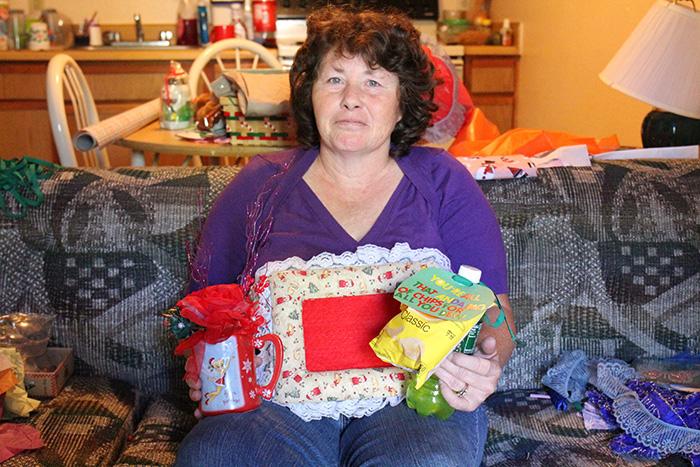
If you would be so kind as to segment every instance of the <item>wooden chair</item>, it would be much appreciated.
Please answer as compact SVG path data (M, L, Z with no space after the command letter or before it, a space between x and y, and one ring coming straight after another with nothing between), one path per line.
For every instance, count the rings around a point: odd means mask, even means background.
M208 89L210 89L210 77L206 74L205 69L209 62L214 59L217 62L220 72L230 69L240 70L243 69L257 69L261 59L269 68L278 69L282 69L282 63L268 49L257 43L249 40L237 38L225 39L214 43L205 48L197 57L192 64L189 71L189 77L190 93L193 98L198 95L199 81L201 78L205 83ZM222 55L227 51L233 51L234 67L227 68ZM241 55L241 51L245 51L252 55L252 63L248 60L242 62ZM251 63L249 67L244 67L247 63Z
M110 162L107 150L103 148L83 153L79 153L82 160L80 164L74 150L66 113L64 88L68 93L72 106L77 128L81 128L99 122L99 117L92 94L82 71L74 59L65 54L57 54L49 60L46 79L46 86L47 102L53 137L58 152L61 165L68 167L86 166L90 167L109 168Z

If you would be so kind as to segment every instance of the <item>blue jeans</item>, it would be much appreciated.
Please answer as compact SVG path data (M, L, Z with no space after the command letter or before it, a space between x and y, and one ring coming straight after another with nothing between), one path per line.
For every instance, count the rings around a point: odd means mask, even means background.
M483 407L471 413L457 411L446 421L430 417L421 417L403 403L395 407L388 406L370 416L361 418L349 418L341 416L339 420L327 419L305 422L286 408L265 401L257 410L239 414L227 414L203 418L186 437L180 445L176 466L271 466L275 465L348 466L390 465L413 466L457 466L464 467L480 465L487 433L487 418Z

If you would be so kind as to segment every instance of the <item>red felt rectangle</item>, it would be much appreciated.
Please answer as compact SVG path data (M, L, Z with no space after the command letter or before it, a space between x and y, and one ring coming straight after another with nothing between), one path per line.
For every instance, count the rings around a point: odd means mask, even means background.
M304 341L307 371L329 371L351 369L387 367L392 365L379 359L369 345L370 341L377 336L388 321L400 312L400 303L393 298L391 293L309 299L302 301L302 323L304 331Z

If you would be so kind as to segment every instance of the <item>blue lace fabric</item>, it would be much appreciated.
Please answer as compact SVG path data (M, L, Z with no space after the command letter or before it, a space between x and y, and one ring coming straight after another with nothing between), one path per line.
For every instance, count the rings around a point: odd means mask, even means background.
M700 393L683 394L653 382L640 380L633 368L621 361L600 361L592 375L590 383L595 387L587 391L588 401L599 409L601 415L605 420L618 426L624 433L614 438L610 444L614 453L658 460L671 454L680 454L690 460L693 466L700 467Z
M581 350L574 350L563 353L556 364L548 370L541 382L550 389L550 396L557 409L564 411L568 409L569 404L580 404L584 397L590 374L588 366L588 359L585 353Z

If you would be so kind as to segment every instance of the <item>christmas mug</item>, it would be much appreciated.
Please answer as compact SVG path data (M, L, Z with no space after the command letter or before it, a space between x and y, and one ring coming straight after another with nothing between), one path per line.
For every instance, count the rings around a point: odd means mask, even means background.
M274 388L280 375L283 355L282 343L279 337L273 334L267 334L262 336L242 335L234 335L221 342L215 344L201 343L204 347L201 363L200 378L202 385L201 389L200 412L204 415L214 415L233 412L244 412L256 409L262 404L261 397L268 400L272 398ZM271 342L275 351L275 361L273 373L267 385L259 386L256 379L255 356L255 349L261 349L265 342Z
M44 22L33 22L30 27L29 34L28 49L33 51L44 50L48 50L50 46L48 28L47 24Z

